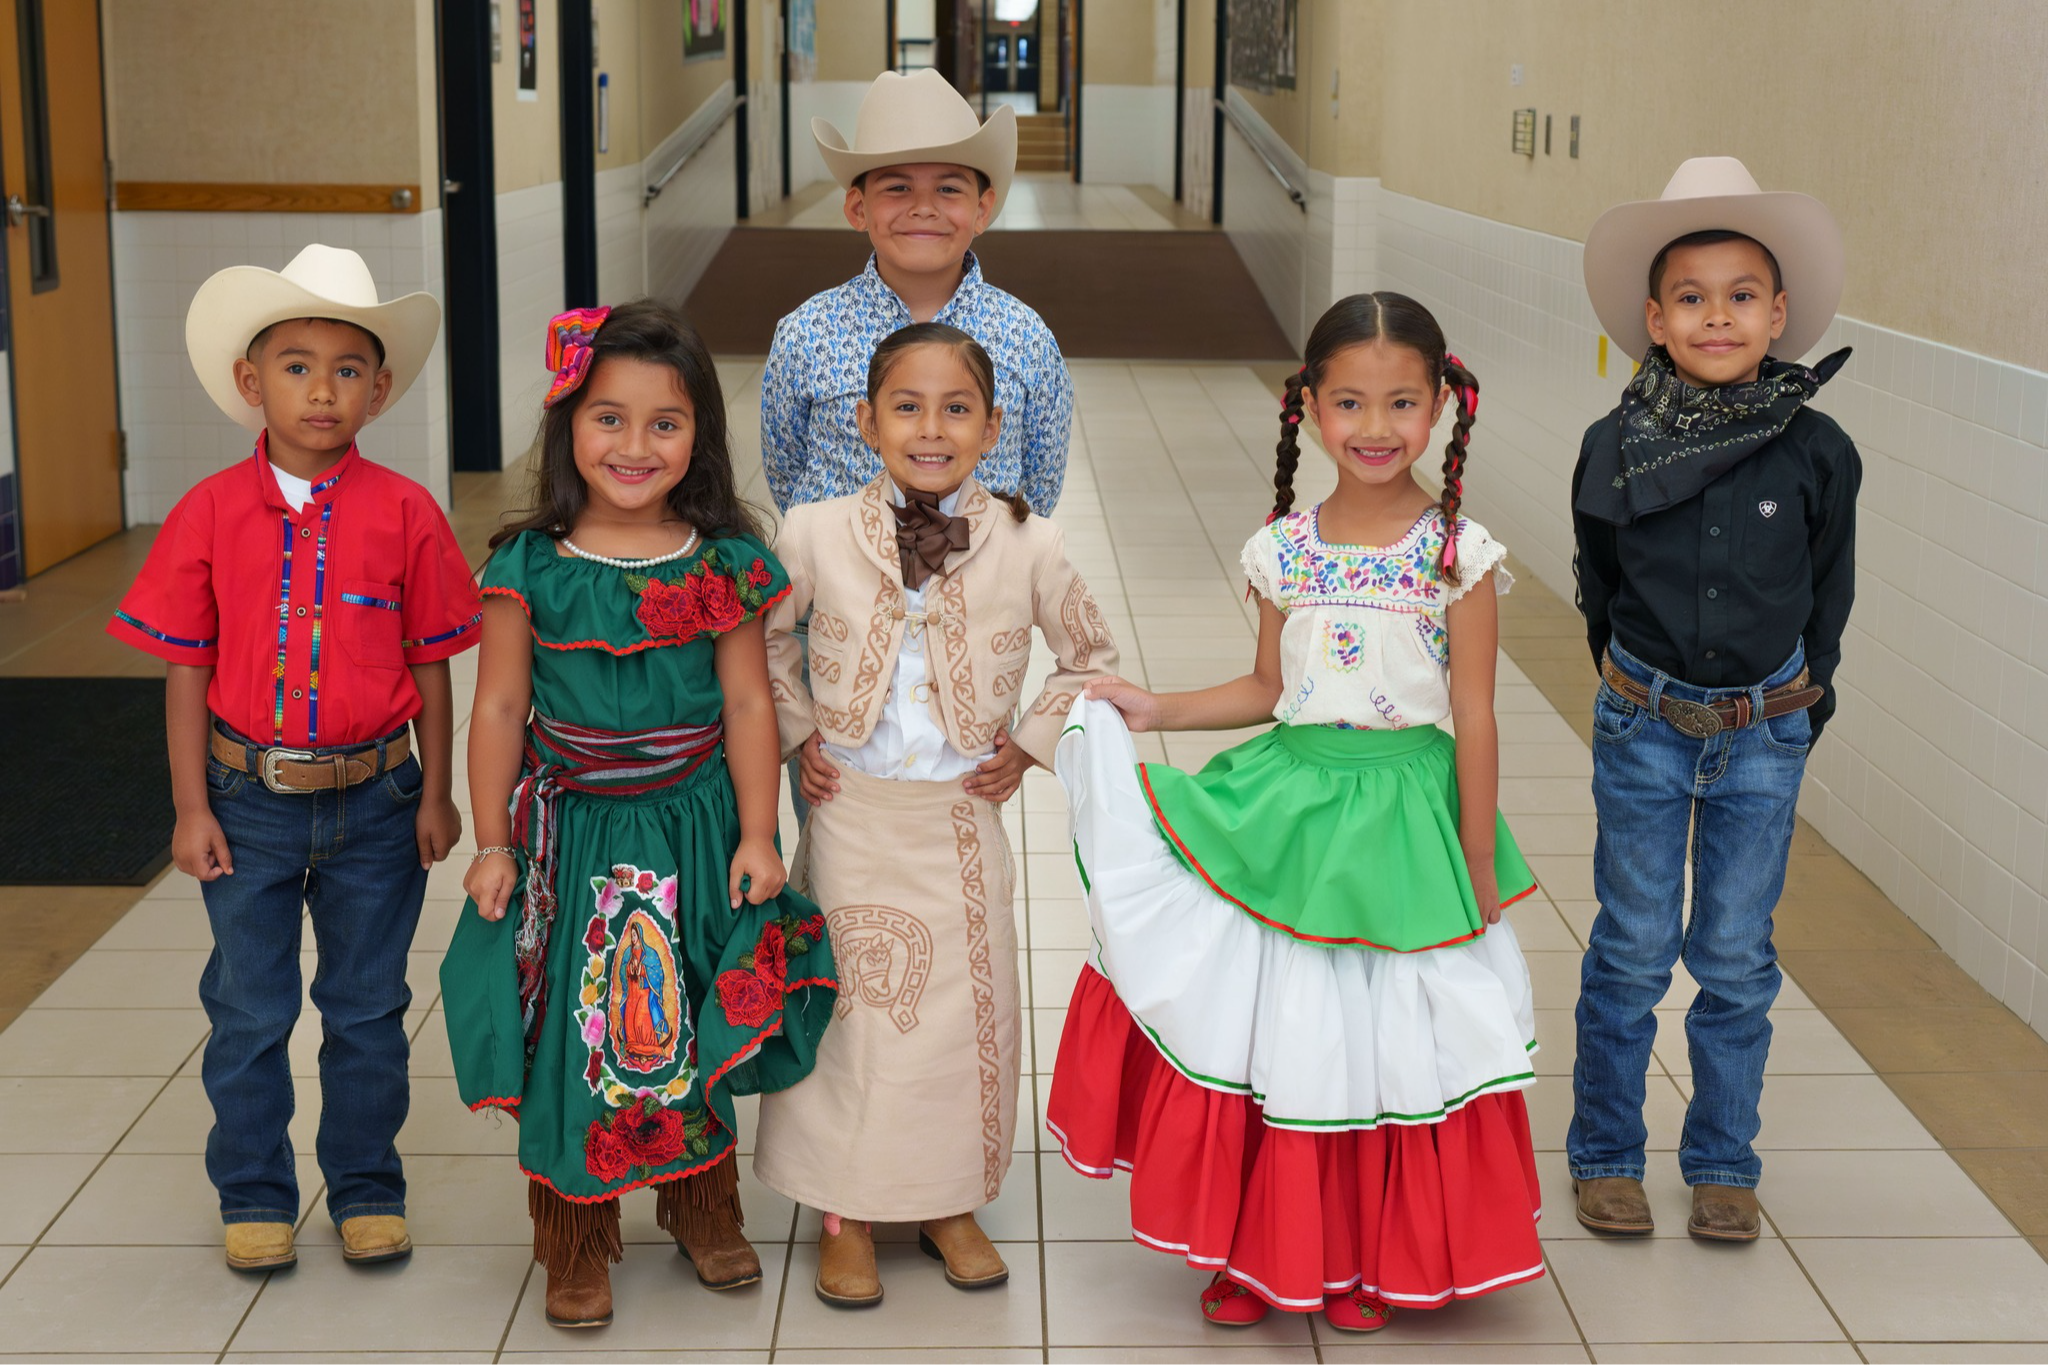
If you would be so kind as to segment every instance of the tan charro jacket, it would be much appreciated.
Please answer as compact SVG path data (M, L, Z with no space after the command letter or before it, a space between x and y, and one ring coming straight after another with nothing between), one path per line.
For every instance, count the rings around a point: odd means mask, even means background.
M970 478L955 508L970 524L970 543L925 584L923 620L909 617L898 556L890 484L882 475L857 494L791 509L774 548L792 584L767 620L771 685L785 757L818 730L833 745L857 749L869 739L892 679L906 629L926 628L932 714L952 747L962 754L982 753L1005 726L1030 756L1050 767L1066 713L1089 679L1110 675L1117 666L1117 650L1088 587L1066 558L1062 531L1041 516L1017 523L1010 509ZM1034 625L1056 653L1057 669L1021 717L1015 716L1029 660ZM801 648L791 630L810 611L810 694L803 689Z

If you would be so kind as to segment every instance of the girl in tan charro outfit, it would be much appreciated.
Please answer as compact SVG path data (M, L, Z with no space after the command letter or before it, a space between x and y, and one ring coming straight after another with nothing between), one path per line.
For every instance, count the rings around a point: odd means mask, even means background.
M826 1214L816 1292L830 1304L871 1305L882 1297L870 1222L920 1222L920 1242L962 1289L1001 1284L1008 1271L972 1215L997 1196L1012 1153L1021 1052L1011 853L997 809L1031 763L1050 760L1067 711L1085 683L1116 668L1115 646L1054 525L988 492L971 475L1000 425L989 358L969 336L943 324L914 324L877 348L859 421L887 471L858 494L791 510L776 547L793 583L769 620L771 673L784 751L801 753L803 798L812 805L792 876L825 911L843 977L838 1012L811 1078L763 1101L754 1164L763 1183ZM1058 656L1055 674L1018 716L1034 625ZM793 624L810 610L810 691L804 691Z

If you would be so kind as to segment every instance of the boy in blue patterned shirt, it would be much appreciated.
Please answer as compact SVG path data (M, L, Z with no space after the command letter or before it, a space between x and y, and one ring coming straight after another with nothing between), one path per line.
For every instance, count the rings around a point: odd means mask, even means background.
M863 100L853 147L825 120L813 120L813 132L828 166L845 189L848 223L868 233L875 251L860 276L817 295L779 322L762 381L762 446L766 481L780 510L857 492L881 472L881 462L860 437L854 407L865 395L869 359L881 339L912 322L942 320L979 340L994 361L1002 420L999 444L983 458L976 475L991 491L1022 494L1034 512L1050 514L1063 486L1072 413L1072 384L1052 333L1033 309L985 282L970 245L998 213L1015 169L1015 111L1005 105L982 125L964 99L933 69L910 74L882 73Z

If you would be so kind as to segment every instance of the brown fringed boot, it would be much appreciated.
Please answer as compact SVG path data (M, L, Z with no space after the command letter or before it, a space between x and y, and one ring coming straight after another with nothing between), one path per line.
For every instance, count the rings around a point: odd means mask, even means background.
M618 1199L614 1198L588 1204L568 1200L538 1181L529 1181L529 1210L534 1222L534 1258L547 1270L546 1313L550 1325L565 1328L591 1328L609 1325L614 1317L608 1265L622 1258Z
M737 1158L735 1154L702 1172L658 1186L656 1213L658 1225L676 1239L678 1251L692 1262L701 1284L714 1291L730 1290L759 1282L762 1277L760 1258L741 1231L744 1222L738 1194Z

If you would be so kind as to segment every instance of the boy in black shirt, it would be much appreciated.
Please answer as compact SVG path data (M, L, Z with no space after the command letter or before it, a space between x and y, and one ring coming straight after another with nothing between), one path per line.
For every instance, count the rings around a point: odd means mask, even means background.
M1700 990L1685 1019L1695 1087L1679 1148L1680 1171L1694 1194L1688 1230L1698 1238L1749 1242L1759 1236L1755 1134L1779 971L1771 939L1773 910L1782 890L1805 757L1836 705L1832 680L1853 595L1854 506L1862 470L1854 445L1832 420L1804 405L1848 358L1844 349L1809 369L1770 356L1803 356L1824 334L1839 301L1844 265L1840 232L1825 207L1805 195L1763 192L1732 157L1686 161L1658 200L1617 206L1596 223L1584 247L1587 285L1606 332L1642 362L1616 410L1587 430L1573 480L1578 599L1602 681L1594 712L1595 884L1600 906L1583 966L1569 1151L1581 1223L1600 1232L1645 1235L1653 1228L1643 1189L1644 1088L1658 1005L1681 955ZM1689 921L1684 883L1689 858L1693 882Z

